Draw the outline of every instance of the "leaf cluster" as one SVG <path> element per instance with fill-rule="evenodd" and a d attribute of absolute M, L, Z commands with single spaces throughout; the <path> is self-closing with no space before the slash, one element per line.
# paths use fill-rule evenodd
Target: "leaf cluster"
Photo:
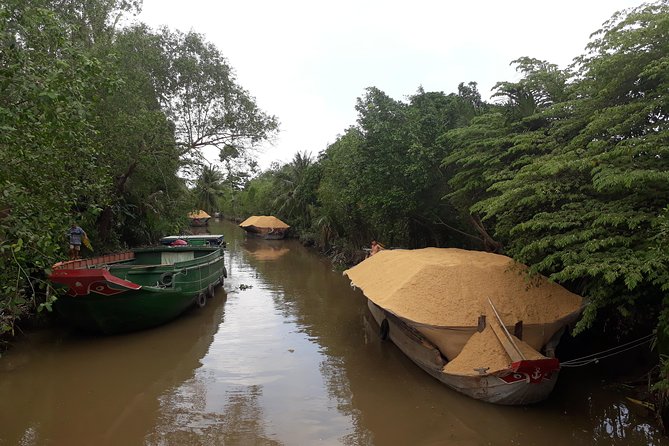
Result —
<path fill-rule="evenodd" d="M 276 120 L 259 109 L 251 95 L 236 83 L 232 71 L 218 50 L 196 33 L 154 32 L 142 24 L 120 30 L 118 26 L 123 16 L 138 12 L 141 1 L 129 0 L 58 1 L 46 0 L 23 1 L 9 0 L 0 3 L 0 197 L 0 334 L 14 330 L 15 322 L 39 308 L 49 308 L 53 298 L 44 302 L 48 266 L 66 257 L 67 242 L 65 231 L 73 221 L 85 228 L 98 253 L 156 241 L 159 236 L 180 231 L 186 223 L 186 213 L 202 200 L 212 203 L 211 192 L 218 180 L 200 166 L 201 148 L 223 141 L 234 143 L 239 157 L 247 147 L 269 137 L 277 128 Z M 204 176 L 195 191 L 190 191 L 184 178 L 190 168 L 202 170 Z"/>

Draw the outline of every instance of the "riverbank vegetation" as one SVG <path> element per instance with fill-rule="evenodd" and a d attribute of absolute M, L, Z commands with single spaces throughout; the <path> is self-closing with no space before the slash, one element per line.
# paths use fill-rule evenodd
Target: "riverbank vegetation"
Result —
<path fill-rule="evenodd" d="M 490 101 L 483 101 L 475 82 L 459 84 L 457 93 L 427 92 L 420 88 L 405 100 L 395 100 L 376 88 L 368 88 L 357 103 L 358 120 L 319 154 L 298 153 L 290 163 L 273 167 L 239 187 L 231 183 L 222 201 L 226 215 L 273 214 L 290 223 L 304 239 L 310 240 L 327 252 L 356 252 L 373 238 L 395 247 L 451 246 L 489 250 L 506 254 L 586 297 L 589 303 L 576 332 L 595 327 L 614 339 L 657 328 L 661 341 L 669 329 L 669 252 L 667 235 L 669 194 L 669 3 L 661 1 L 614 15 L 592 37 L 583 54 L 564 70 L 547 61 L 524 57 L 512 61 L 521 76 L 517 82 L 498 81 Z"/>
<path fill-rule="evenodd" d="M 200 35 L 163 29 L 154 31 L 141 24 L 120 28 L 118 23 L 132 19 L 142 2 L 126 0 L 63 1 L 37 0 L 5 0 L 0 5 L 0 233 L 0 334 L 14 332 L 19 320 L 52 303 L 45 298 L 45 270 L 57 261 L 67 259 L 67 228 L 74 221 L 85 229 L 98 253 L 157 241 L 157 237 L 177 232 L 187 224 L 186 217 L 202 197 L 201 184 L 192 185 L 187 179 L 212 173 L 200 152 L 203 147 L 225 148 L 231 160 L 244 156 L 249 148 L 271 136 L 277 128 L 277 119 L 258 108 L 252 96 L 237 83 L 232 69 L 220 52 Z"/>

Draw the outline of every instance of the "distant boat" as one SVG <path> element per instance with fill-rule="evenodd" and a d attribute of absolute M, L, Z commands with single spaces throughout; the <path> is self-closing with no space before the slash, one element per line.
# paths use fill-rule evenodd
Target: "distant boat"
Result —
<path fill-rule="evenodd" d="M 112 334 L 143 329 L 163 324 L 175 318 L 192 306 L 205 306 L 208 297 L 213 297 L 215 286 L 222 285 L 227 274 L 222 247 L 196 246 L 184 246 L 145 248 L 88 259 L 56 263 L 52 268 L 49 281 L 67 288 L 66 294 L 58 298 L 54 304 L 55 311 L 72 325 L 84 330 Z"/>
<path fill-rule="evenodd" d="M 196 212 L 192 212 L 187 215 L 190 220 L 190 225 L 198 227 L 203 226 L 207 226 L 211 216 L 203 210 L 199 210 Z"/>
<path fill-rule="evenodd" d="M 248 235 L 270 240 L 273 239 L 283 239 L 290 226 L 274 216 L 251 216 L 238 225 L 246 231 Z"/>
<path fill-rule="evenodd" d="M 482 252 L 448 248 L 426 248 L 414 250 L 383 250 L 344 272 L 355 286 L 361 289 L 367 299 L 371 314 L 378 324 L 381 337 L 391 339 L 403 353 L 424 370 L 448 386 L 473 398 L 492 403 L 512 405 L 533 403 L 546 399 L 556 384 L 560 366 L 558 359 L 554 358 L 554 351 L 567 326 L 574 323 L 583 311 L 582 298 L 540 275 L 528 279 L 526 267 L 505 256 Z"/>
<path fill-rule="evenodd" d="M 160 243 L 164 245 L 170 245 L 178 240 L 182 240 L 191 246 L 226 246 L 226 243 L 222 234 L 202 234 L 200 235 L 185 235 L 167 236 L 160 239 Z"/>

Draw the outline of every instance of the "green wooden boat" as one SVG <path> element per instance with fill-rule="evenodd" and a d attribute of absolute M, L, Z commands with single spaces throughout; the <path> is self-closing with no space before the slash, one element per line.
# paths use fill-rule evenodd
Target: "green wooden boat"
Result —
<path fill-rule="evenodd" d="M 49 279 L 54 283 L 68 288 L 66 294 L 58 298 L 54 305 L 55 310 L 69 323 L 84 330 L 112 334 L 148 328 L 165 323 L 175 318 L 192 306 L 205 306 L 208 297 L 214 296 L 214 286 L 222 285 L 227 274 L 225 267 L 222 247 L 198 246 L 180 246 L 170 247 L 163 246 L 152 248 L 145 248 L 93 258 L 58 263 L 53 266 Z"/>

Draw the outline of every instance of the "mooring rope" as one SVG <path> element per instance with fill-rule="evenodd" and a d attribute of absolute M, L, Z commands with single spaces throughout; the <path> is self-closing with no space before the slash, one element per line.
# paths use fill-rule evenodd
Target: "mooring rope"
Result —
<path fill-rule="evenodd" d="M 601 352 L 566 361 L 560 363 L 560 367 L 578 367 L 588 365 L 592 363 L 596 363 L 603 359 L 631 350 L 654 340 L 655 336 L 653 333 L 642 337 L 633 341 L 628 342 Z"/>

